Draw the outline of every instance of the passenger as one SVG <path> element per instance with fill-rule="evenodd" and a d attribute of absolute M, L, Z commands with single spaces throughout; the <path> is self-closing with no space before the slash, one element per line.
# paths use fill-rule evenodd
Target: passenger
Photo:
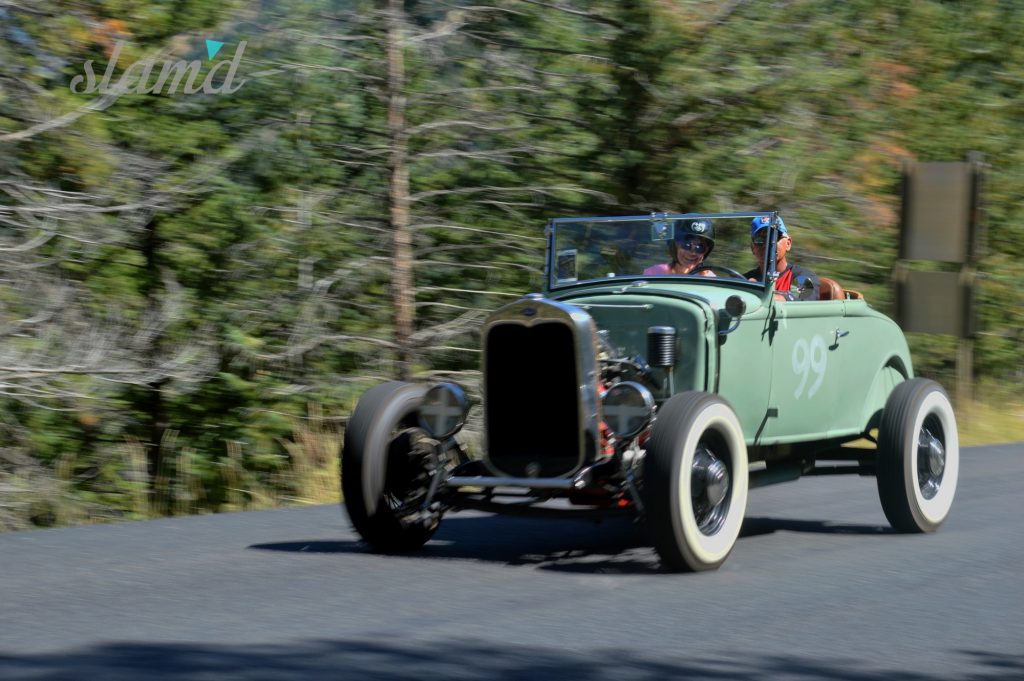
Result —
<path fill-rule="evenodd" d="M 792 239 L 781 217 L 778 218 L 779 235 L 776 247 L 776 262 L 775 269 L 780 274 L 776 282 L 775 299 L 782 301 L 798 301 L 818 300 L 820 287 L 817 274 L 799 265 L 790 264 L 787 259 L 787 254 L 792 247 Z M 753 219 L 751 231 L 751 249 L 758 263 L 758 267 L 746 273 L 745 277 L 755 281 L 763 279 L 764 275 L 761 269 L 764 261 L 764 250 L 766 245 L 770 220 L 769 216 L 760 216 Z"/>
<path fill-rule="evenodd" d="M 703 276 L 717 276 L 708 269 L 700 269 L 705 259 L 714 248 L 714 228 L 709 218 L 677 222 L 675 229 L 674 238 L 667 242 L 671 262 L 658 264 L 647 268 L 642 273 L 646 275 L 671 274 L 687 274 L 694 273 Z"/>

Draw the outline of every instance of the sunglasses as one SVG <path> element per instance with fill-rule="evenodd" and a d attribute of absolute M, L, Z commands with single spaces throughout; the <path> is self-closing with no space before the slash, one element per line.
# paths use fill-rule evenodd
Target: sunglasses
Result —
<path fill-rule="evenodd" d="M 708 248 L 707 243 L 700 237 L 688 236 L 681 241 L 676 242 L 679 246 L 681 248 L 697 254 L 702 254 L 706 252 Z"/>

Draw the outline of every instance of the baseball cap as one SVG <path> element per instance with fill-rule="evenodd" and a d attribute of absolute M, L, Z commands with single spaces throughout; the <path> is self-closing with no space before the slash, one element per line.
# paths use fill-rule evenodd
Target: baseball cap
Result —
<path fill-rule="evenodd" d="M 751 238 L 759 231 L 769 226 L 770 222 L 770 216 L 764 216 L 753 217 L 751 231 Z M 782 218 L 780 216 L 776 217 L 780 235 L 788 235 L 788 231 Z"/>

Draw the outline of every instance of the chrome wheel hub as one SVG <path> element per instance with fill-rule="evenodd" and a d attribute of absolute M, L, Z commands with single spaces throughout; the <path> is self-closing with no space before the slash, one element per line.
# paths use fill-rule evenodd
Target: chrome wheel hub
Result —
<path fill-rule="evenodd" d="M 713 535 L 722 527 L 728 508 L 728 498 L 731 481 L 728 466 L 705 446 L 699 446 L 694 455 L 691 476 L 691 496 L 695 519 L 701 532 L 707 535 Z"/>
<path fill-rule="evenodd" d="M 922 428 L 919 434 L 917 446 L 919 487 L 925 499 L 931 499 L 938 491 L 945 468 L 945 452 L 942 442 L 932 434 L 928 428 Z"/>

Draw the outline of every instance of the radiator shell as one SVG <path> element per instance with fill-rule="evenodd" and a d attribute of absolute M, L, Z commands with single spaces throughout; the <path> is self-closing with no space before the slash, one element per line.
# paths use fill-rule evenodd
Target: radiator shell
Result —
<path fill-rule="evenodd" d="M 497 310 L 486 321 L 483 330 L 483 385 L 486 431 L 485 440 L 487 465 L 497 474 L 515 477 L 568 477 L 597 458 L 600 420 L 596 363 L 596 328 L 590 315 L 575 306 L 542 298 L 534 294 Z"/>

